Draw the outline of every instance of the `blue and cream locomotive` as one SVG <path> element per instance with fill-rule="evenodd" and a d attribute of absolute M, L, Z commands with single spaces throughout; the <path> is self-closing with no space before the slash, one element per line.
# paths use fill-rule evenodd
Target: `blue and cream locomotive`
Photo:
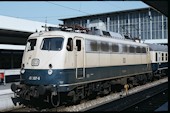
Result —
<path fill-rule="evenodd" d="M 31 102 L 32 98 L 36 99 L 40 98 L 45 101 L 51 103 L 55 107 L 59 105 L 61 101 L 70 101 L 74 102 L 96 94 L 107 94 L 112 91 L 112 86 L 118 83 L 123 84 L 131 84 L 144 83 L 148 80 L 151 80 L 154 72 L 159 69 L 151 59 L 151 55 L 153 58 L 153 51 L 150 51 L 150 46 L 146 44 L 134 42 L 135 41 L 123 39 L 123 36 L 117 33 L 113 34 L 113 37 L 95 35 L 84 33 L 79 33 L 68 31 L 56 30 L 54 31 L 46 31 L 32 34 L 28 39 L 25 50 L 23 55 L 21 71 L 21 81 L 19 85 L 13 84 L 11 86 L 12 91 L 17 95 L 15 96 Z M 167 64 L 167 55 L 165 52 L 163 56 L 166 56 L 165 61 Z M 159 67 L 164 65 L 159 64 Z M 161 69 L 165 69 L 162 66 Z"/>

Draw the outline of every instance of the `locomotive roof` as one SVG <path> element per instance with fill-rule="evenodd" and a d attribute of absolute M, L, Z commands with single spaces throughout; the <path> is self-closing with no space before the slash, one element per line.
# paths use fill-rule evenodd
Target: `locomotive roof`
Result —
<path fill-rule="evenodd" d="M 168 46 L 164 45 L 152 44 L 146 44 L 149 45 L 151 51 L 162 51 L 167 52 L 168 50 Z"/>
<path fill-rule="evenodd" d="M 39 37 L 50 36 L 61 35 L 69 37 L 73 37 L 77 36 L 78 37 L 82 37 L 86 39 L 92 40 L 96 40 L 105 41 L 112 42 L 114 41 L 116 43 L 121 43 L 134 45 L 138 46 L 136 45 L 141 46 L 149 46 L 143 43 L 138 43 L 131 40 L 125 39 L 120 39 L 104 36 L 94 35 L 82 33 L 71 32 L 61 31 L 42 31 L 44 32 L 35 33 L 31 35 L 30 36 L 29 38 Z"/>

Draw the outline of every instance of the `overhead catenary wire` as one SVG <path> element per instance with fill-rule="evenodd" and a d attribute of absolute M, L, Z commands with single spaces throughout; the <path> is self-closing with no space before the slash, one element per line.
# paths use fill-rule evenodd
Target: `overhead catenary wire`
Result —
<path fill-rule="evenodd" d="M 44 19 L 49 18 L 47 19 L 52 19 L 53 18 L 54 19 L 60 17 L 74 16 L 78 16 L 76 15 L 67 15 L 53 16 L 49 16 L 45 15 L 47 16 L 36 16 L 38 17 L 34 16 L 27 16 L 29 17 L 25 16 L 15 16 L 13 17 L 20 18 L 33 18 L 31 19 L 35 18 L 39 19 L 37 18 L 42 19 L 40 18 Z M 80 5 L 79 9 L 77 9 L 66 6 L 56 3 L 50 1 L 46 1 L 44 2 L 48 3 L 58 6 L 62 7 L 76 11 L 86 14 L 90 15 L 92 14 L 81 10 L 80 11 L 81 7 Z M 111 6 L 112 6 L 112 5 L 106 2 L 102 2 L 107 4 Z M 8 16 L 7 14 L 6 16 Z M 80 16 L 81 16 L 81 15 L 80 14 Z"/>
<path fill-rule="evenodd" d="M 76 11 L 86 14 L 90 15 L 91 14 L 77 9 L 65 6 L 55 3 L 49 1 L 45 1 L 48 3 L 62 7 Z"/>
<path fill-rule="evenodd" d="M 53 16 L 49 16 L 45 15 L 47 16 L 39 16 L 41 17 L 37 16 L 39 17 L 33 16 L 28 17 L 30 16 L 27 17 L 23 16 L 14 16 L 12 17 L 19 18 L 40 18 L 44 19 L 48 18 L 49 19 L 61 17 L 68 16 L 78 16 L 76 15 L 67 15 Z M 81 9 L 77 9 L 69 7 L 55 3 L 49 1 L 45 1 L 48 3 L 62 7 L 76 11 L 86 14 L 91 14 L 86 12 L 79 10 Z M 6 16 L 8 16 L 7 14 Z"/>
<path fill-rule="evenodd" d="M 29 17 L 21 16 L 23 17 L 17 17 L 20 18 L 47 18 L 45 17 L 50 18 L 54 18 L 63 17 L 67 16 L 65 17 L 70 16 L 78 16 L 76 15 L 61 15 L 57 16 L 42 16 L 38 17 L 40 16 L 37 17 L 33 16 L 35 17 L 31 17 L 27 16 Z"/>
<path fill-rule="evenodd" d="M 81 9 L 77 9 L 65 6 L 55 3 L 49 1 L 45 1 L 48 3 L 62 7 L 76 11 L 86 14 L 90 15 L 91 14 L 86 12 L 79 10 Z M 74 15 L 62 15 L 58 16 L 48 16 L 34 17 L 18 17 L 18 16 L 15 18 L 40 18 L 44 19 L 48 18 L 48 19 L 61 17 L 66 16 L 74 16 Z M 75 17 L 76 16 L 77 16 L 76 14 Z"/>
<path fill-rule="evenodd" d="M 45 20 L 46 19 L 51 20 L 58 19 L 60 17 L 61 18 L 71 16 L 71 17 L 76 16 L 84 16 L 82 14 L 78 15 L 74 14 L 76 15 L 71 14 L 73 15 L 63 15 L 49 16 L 48 15 L 42 16 L 36 16 L 38 17 L 34 16 L 14 16 L 12 17 L 20 18 L 35 19 L 41 19 Z M 74 6 L 74 8 L 59 4 L 58 2 L 56 3 L 57 2 L 48 1 L 44 1 L 45 3 L 49 3 L 49 4 L 65 8 L 71 10 L 75 11 L 88 15 L 93 15 L 93 14 L 86 11 L 83 11 L 82 9 L 82 5 L 80 2 L 79 7 L 80 8 L 75 8 Z M 103 3 L 108 5 L 109 6 L 120 8 L 122 8 L 114 4 L 111 3 L 113 2 L 109 2 L 105 1 L 107 2 L 102 2 L 103 5 Z M 99 6 L 100 8 L 100 5 Z"/>

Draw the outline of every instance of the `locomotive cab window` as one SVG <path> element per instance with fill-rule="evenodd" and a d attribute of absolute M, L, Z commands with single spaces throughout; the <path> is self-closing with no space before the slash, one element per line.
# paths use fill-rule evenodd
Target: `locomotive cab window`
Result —
<path fill-rule="evenodd" d="M 77 51 L 81 51 L 81 40 L 76 40 Z"/>
<path fill-rule="evenodd" d="M 65 48 L 69 51 L 72 51 L 73 49 L 73 42 L 72 38 L 68 38 L 67 47 Z"/>
<path fill-rule="evenodd" d="M 62 49 L 63 41 L 64 39 L 59 37 L 57 38 L 45 38 L 43 39 L 41 48 L 42 50 L 46 50 L 59 51 Z"/>
<path fill-rule="evenodd" d="M 35 49 L 36 44 L 36 40 L 38 39 L 29 39 L 27 42 L 27 46 L 26 44 L 27 48 L 26 46 L 27 50 L 27 51 L 31 51 Z"/>

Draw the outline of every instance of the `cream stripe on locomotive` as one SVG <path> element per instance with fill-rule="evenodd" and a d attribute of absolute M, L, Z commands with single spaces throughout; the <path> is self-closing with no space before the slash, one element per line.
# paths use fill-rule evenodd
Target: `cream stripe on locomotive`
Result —
<path fill-rule="evenodd" d="M 86 61 L 86 66 L 84 67 L 94 67 L 109 66 L 127 65 L 145 64 L 147 64 L 147 56 L 145 55 L 134 55 L 130 54 L 132 55 L 126 54 L 98 54 L 90 53 L 86 53 L 86 59 L 89 59 L 87 60 Z"/>

